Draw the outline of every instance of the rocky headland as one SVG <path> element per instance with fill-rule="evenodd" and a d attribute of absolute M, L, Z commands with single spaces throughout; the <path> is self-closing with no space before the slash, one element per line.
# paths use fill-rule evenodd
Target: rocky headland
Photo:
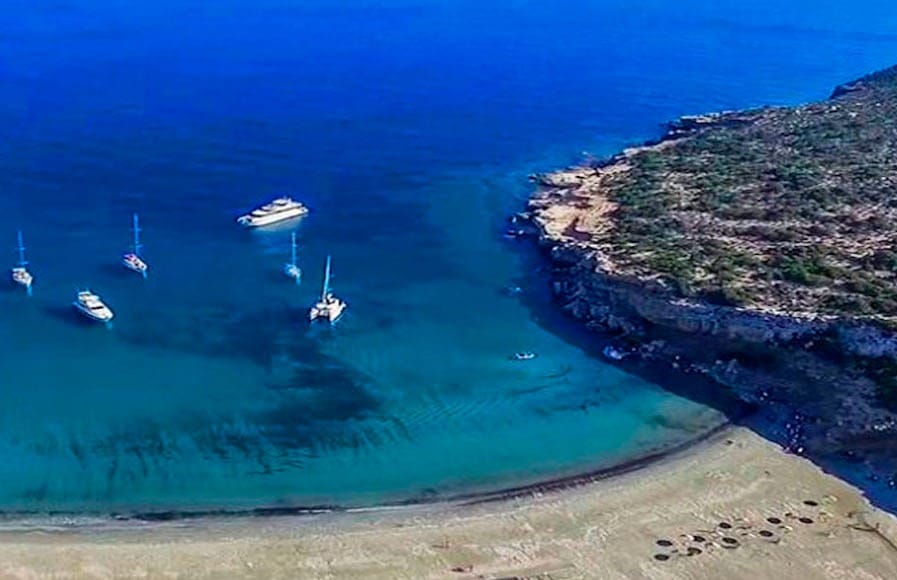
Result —
<path fill-rule="evenodd" d="M 770 108 L 684 117 L 669 124 L 661 139 L 625 150 L 603 161 L 531 177 L 538 186 L 523 217 L 531 222 L 554 265 L 553 290 L 565 309 L 590 327 L 613 336 L 633 355 L 670 364 L 683 371 L 702 373 L 733 390 L 743 400 L 778 416 L 784 444 L 793 451 L 829 461 L 865 463 L 865 477 L 880 481 L 886 495 L 897 486 L 897 188 L 897 66 L 838 87 L 827 101 L 789 108 Z"/>

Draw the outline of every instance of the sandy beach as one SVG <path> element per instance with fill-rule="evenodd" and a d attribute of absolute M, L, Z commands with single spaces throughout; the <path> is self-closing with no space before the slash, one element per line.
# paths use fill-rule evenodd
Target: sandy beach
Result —
<path fill-rule="evenodd" d="M 0 535 L 0 575 L 5 578 L 360 578 L 405 579 L 440 578 L 530 578 L 535 579 L 612 578 L 801 578 L 897 579 L 897 519 L 869 505 L 857 490 L 824 473 L 808 461 L 788 454 L 749 431 L 734 427 L 693 448 L 632 473 L 564 490 L 478 504 L 448 504 L 315 516 L 186 520 L 160 524 L 110 523 L 86 529 L 9 529 Z"/>

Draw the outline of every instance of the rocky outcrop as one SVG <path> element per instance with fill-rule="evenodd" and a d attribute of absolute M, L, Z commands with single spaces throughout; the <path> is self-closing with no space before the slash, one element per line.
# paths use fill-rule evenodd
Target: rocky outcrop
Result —
<path fill-rule="evenodd" d="M 883 84 L 892 84 L 897 77 L 897 65 L 865 76 L 850 82 L 839 85 L 833 91 L 830 98 L 835 99 L 852 94 L 865 92 L 873 86 L 879 86 Z"/>
<path fill-rule="evenodd" d="M 596 257 L 566 246 L 556 246 L 550 250 L 557 266 L 554 290 L 559 300 L 573 316 L 595 327 L 637 335 L 643 334 L 647 325 L 656 325 L 683 332 L 758 343 L 790 342 L 813 335 L 821 330 L 821 326 L 813 321 L 788 320 L 777 317 L 690 301 L 675 297 L 659 286 L 642 280 L 625 279 L 603 271 Z"/>
<path fill-rule="evenodd" d="M 713 127 L 736 127 L 753 123 L 757 118 L 760 112 L 754 111 L 743 112 L 731 111 L 722 112 L 699 115 L 691 115 L 683 116 L 678 119 L 667 124 L 667 130 L 661 140 L 677 139 L 692 135 L 699 131 Z"/>
<path fill-rule="evenodd" d="M 801 347 L 821 336 L 836 337 L 845 353 L 865 357 L 897 357 L 897 339 L 892 332 L 873 326 L 823 317 L 805 318 L 711 304 L 677 297 L 657 281 L 634 279 L 616 275 L 603 269 L 600 258 L 593 252 L 569 243 L 555 244 L 543 234 L 541 240 L 548 248 L 555 266 L 554 290 L 558 300 L 571 315 L 592 327 L 639 336 L 651 325 L 664 327 L 671 330 L 758 345 Z"/>
<path fill-rule="evenodd" d="M 788 345 L 800 347 L 819 336 L 835 337 L 844 353 L 864 357 L 897 357 L 897 334 L 857 318 L 847 319 L 804 312 L 797 315 L 768 309 L 719 305 L 697 299 L 684 298 L 667 285 L 661 276 L 638 276 L 618 266 L 603 249 L 602 233 L 614 227 L 616 205 L 605 191 L 608 180 L 618 179 L 631 169 L 630 160 L 640 153 L 673 145 L 708 129 L 737 126 L 755 122 L 765 110 L 743 112 L 727 112 L 684 117 L 669 123 L 667 132 L 658 140 L 625 150 L 596 164 L 530 176 L 539 188 L 531 198 L 524 216 L 536 229 L 540 243 L 549 252 L 556 267 L 555 292 L 567 311 L 590 326 L 632 335 L 642 333 L 647 326 L 658 326 L 677 331 L 760 345 Z M 862 79 L 850 85 L 863 86 Z"/>
<path fill-rule="evenodd" d="M 866 87 L 863 83 L 857 82 L 847 83 L 837 86 L 833 91 L 830 98 L 834 99 L 845 96 L 847 95 L 864 91 Z"/>
<path fill-rule="evenodd" d="M 897 416 L 892 406 L 882 405 L 882 388 L 892 392 L 897 381 L 892 371 L 897 368 L 897 335 L 880 319 L 816 309 L 812 302 L 763 300 L 764 293 L 752 295 L 762 299 L 732 300 L 730 295 L 676 285 L 677 280 L 652 269 L 650 260 L 633 267 L 652 245 L 640 243 L 639 230 L 628 230 L 628 236 L 617 236 L 628 199 L 613 192 L 645 175 L 639 160 L 690 149 L 707 131 L 777 122 L 782 110 L 764 110 L 683 117 L 671 123 L 660 138 L 600 161 L 561 171 L 530 176 L 538 189 L 517 219 L 528 220 L 553 264 L 553 288 L 557 301 L 572 316 L 594 330 L 621 336 L 642 359 L 670 365 L 674 369 L 702 373 L 748 404 L 763 409 L 763 416 L 779 416 L 778 433 L 784 433 L 783 444 L 792 451 L 852 461 L 862 457 L 891 474 L 891 483 L 897 487 Z M 866 90 L 874 75 L 835 89 L 835 97 Z M 877 74 L 894 76 L 897 88 L 897 68 Z M 695 227 L 713 228 L 715 222 L 705 221 Z"/>
<path fill-rule="evenodd" d="M 783 421 L 781 443 L 794 452 L 829 457 L 835 454 L 852 461 L 861 455 L 884 470 L 891 469 L 897 444 L 897 415 L 878 405 L 875 382 L 818 354 L 819 343 L 835 341 L 837 349 L 858 357 L 897 357 L 897 341 L 892 333 L 872 326 L 822 317 L 792 317 L 683 299 L 656 280 L 636 279 L 605 270 L 601 255 L 587 245 L 566 239 L 558 243 L 545 227 L 543 211 L 535 210 L 529 215 L 540 231 L 539 239 L 554 264 L 553 290 L 559 303 L 572 316 L 594 331 L 621 335 L 645 359 L 671 365 L 673 372 L 689 368 L 717 382 L 747 404 L 763 408 Z M 740 361 L 736 353 L 752 348 L 770 352 L 780 363 L 773 366 Z"/>
<path fill-rule="evenodd" d="M 862 357 L 871 358 L 878 358 L 885 357 L 897 359 L 897 340 L 893 332 L 870 325 L 839 321 L 832 324 L 832 329 L 837 333 L 839 342 L 846 352 Z"/>

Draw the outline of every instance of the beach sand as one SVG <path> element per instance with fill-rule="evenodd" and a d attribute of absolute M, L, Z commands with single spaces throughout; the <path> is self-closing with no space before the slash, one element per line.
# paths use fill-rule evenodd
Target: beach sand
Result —
<path fill-rule="evenodd" d="M 802 579 L 824 578 L 897 579 L 897 519 L 870 506 L 858 491 L 745 429 L 732 428 L 695 447 L 634 472 L 574 488 L 479 504 L 447 504 L 314 516 L 188 520 L 159 524 L 126 523 L 65 530 L 8 529 L 0 534 L 0 576 L 7 578 L 369 578 L 386 579 L 499 578 L 564 579 L 577 578 Z"/>

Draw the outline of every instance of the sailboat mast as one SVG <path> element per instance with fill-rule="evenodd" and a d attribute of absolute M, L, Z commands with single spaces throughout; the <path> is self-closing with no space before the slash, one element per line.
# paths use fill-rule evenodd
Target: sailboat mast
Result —
<path fill-rule="evenodd" d="M 297 266 L 297 252 L 296 233 L 292 231 L 291 238 L 291 263 L 293 266 Z"/>
<path fill-rule="evenodd" d="M 29 264 L 25 258 L 25 248 L 23 242 L 23 235 L 21 229 L 17 233 L 17 238 L 18 244 L 17 249 L 19 257 L 19 261 L 18 266 L 23 267 Z"/>
<path fill-rule="evenodd" d="M 134 212 L 133 217 L 133 228 L 134 242 L 133 246 L 135 255 L 139 255 L 141 250 L 142 246 L 139 235 L 140 231 L 138 214 Z"/>
<path fill-rule="evenodd" d="M 331 271 L 331 256 L 328 255 L 326 262 L 324 283 L 322 293 L 322 301 L 326 300 L 329 291 Z"/>

